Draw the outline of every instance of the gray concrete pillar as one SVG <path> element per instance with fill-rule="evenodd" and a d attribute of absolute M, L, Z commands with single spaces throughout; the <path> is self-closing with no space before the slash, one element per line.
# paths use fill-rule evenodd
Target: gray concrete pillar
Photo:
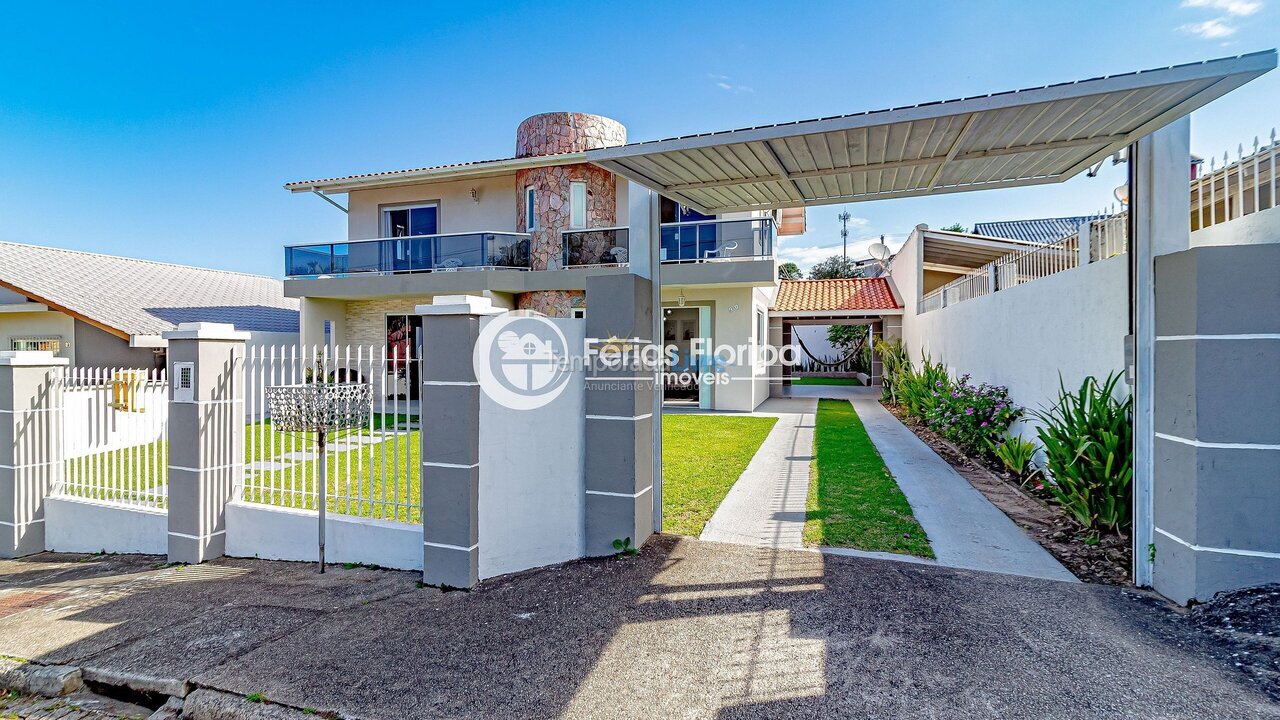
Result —
<path fill-rule="evenodd" d="M 1280 267 L 1280 244 L 1196 248 L 1156 257 L 1154 412 L 1154 588 L 1177 602 L 1206 601 L 1219 591 L 1280 580 L 1280 389 L 1275 376 L 1280 364 L 1280 287 L 1274 270 Z"/>
<path fill-rule="evenodd" d="M 44 499 L 62 479 L 63 463 L 61 439 L 62 379 L 68 360 L 44 351 L 2 351 L 0 355 L 0 558 L 13 558 L 44 551 Z"/>
<path fill-rule="evenodd" d="M 244 439 L 245 423 L 243 361 L 248 333 L 236 331 L 232 325 L 217 323 L 186 323 L 163 335 L 168 342 L 168 372 L 170 395 L 167 435 L 168 459 L 168 557 L 170 562 L 197 563 L 223 556 L 225 546 L 225 507 L 244 474 Z"/>
<path fill-rule="evenodd" d="M 423 582 L 434 586 L 468 588 L 478 583 L 479 536 L 478 521 L 480 464 L 479 447 L 479 414 L 481 389 L 473 367 L 473 352 L 484 316 L 503 313 L 486 298 L 471 296 L 440 296 L 433 305 L 417 306 L 417 312 L 422 315 L 424 335 L 420 398 L 421 511 L 423 526 Z"/>
<path fill-rule="evenodd" d="M 1129 148 L 1130 222 L 1132 233 L 1129 243 L 1132 341 L 1122 341 L 1132 348 L 1134 464 L 1132 525 L 1135 583 L 1141 586 L 1153 585 L 1151 551 L 1154 547 L 1153 498 L 1155 479 L 1154 385 L 1156 372 L 1155 339 L 1156 257 L 1187 249 L 1190 245 L 1189 212 L 1190 202 L 1187 187 L 1187 165 L 1189 154 L 1189 119 L 1185 117 L 1139 140 Z"/>
<path fill-rule="evenodd" d="M 585 549 L 588 556 L 614 554 L 613 541 L 629 538 L 637 548 L 653 533 L 655 506 L 653 440 L 655 386 L 652 367 L 628 366 L 613 369 L 589 368 L 586 392 L 585 454 Z M 651 281 L 631 274 L 587 277 L 586 338 L 639 338 L 641 346 L 651 340 L 661 343 L 661 338 L 650 339 L 654 309 Z"/>

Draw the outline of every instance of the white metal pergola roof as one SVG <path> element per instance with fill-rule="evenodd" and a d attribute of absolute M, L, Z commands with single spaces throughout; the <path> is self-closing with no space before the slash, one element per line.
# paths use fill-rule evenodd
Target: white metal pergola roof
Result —
<path fill-rule="evenodd" d="M 1246 83 L 1276 66 L 1275 50 L 1235 57 L 964 99 L 774 125 L 638 143 L 586 152 L 587 160 L 706 214 L 848 202 L 1062 182 L 1142 137 Z"/>

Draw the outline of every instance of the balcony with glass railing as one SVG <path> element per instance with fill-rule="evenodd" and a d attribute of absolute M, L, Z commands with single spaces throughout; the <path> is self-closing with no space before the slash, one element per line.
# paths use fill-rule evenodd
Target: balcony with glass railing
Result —
<path fill-rule="evenodd" d="M 660 228 L 661 258 L 663 263 L 687 263 L 766 259 L 772 257 L 774 233 L 773 218 L 758 218 L 710 220 L 662 224 Z M 564 231 L 562 235 L 564 248 L 564 267 L 602 266 L 627 264 L 630 254 L 628 231 L 625 227 Z"/>
<path fill-rule="evenodd" d="M 529 270 L 529 234 L 496 232 L 464 233 L 375 239 L 333 243 L 290 246 L 285 248 L 285 273 L 288 278 L 311 278 L 325 276 L 414 273 L 488 269 Z"/>

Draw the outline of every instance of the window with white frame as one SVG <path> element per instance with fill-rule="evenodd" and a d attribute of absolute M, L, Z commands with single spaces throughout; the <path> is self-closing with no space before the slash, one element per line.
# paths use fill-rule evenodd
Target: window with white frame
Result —
<path fill-rule="evenodd" d="M 575 318 L 581 319 L 585 318 L 586 308 L 571 308 L 570 313 L 570 317 Z"/>
<path fill-rule="evenodd" d="M 61 336 L 31 336 L 27 337 L 14 337 L 10 339 L 11 350 L 18 351 L 48 351 L 57 354 L 61 352 L 63 340 Z"/>
<path fill-rule="evenodd" d="M 587 184 L 583 181 L 571 181 L 570 186 L 570 228 L 577 229 L 585 228 L 587 224 Z"/>
<path fill-rule="evenodd" d="M 526 217 L 525 228 L 525 232 L 531 232 L 537 229 L 536 214 L 536 192 L 534 187 L 527 187 L 525 190 L 525 213 Z"/>
<path fill-rule="evenodd" d="M 439 210 L 438 203 L 421 203 L 405 205 L 387 206 L 382 208 L 382 237 L 406 237 L 438 234 L 438 220 Z"/>

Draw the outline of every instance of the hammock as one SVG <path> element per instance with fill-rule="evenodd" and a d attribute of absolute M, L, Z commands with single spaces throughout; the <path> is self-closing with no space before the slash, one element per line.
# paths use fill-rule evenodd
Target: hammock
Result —
<path fill-rule="evenodd" d="M 861 351 L 866 339 L 865 337 L 859 340 L 854 349 L 842 359 L 832 362 L 823 361 L 812 353 L 805 345 L 802 338 L 798 332 L 793 335 L 801 348 L 805 353 L 814 363 L 824 367 L 829 367 L 834 368 L 843 365 L 851 360 Z"/>

